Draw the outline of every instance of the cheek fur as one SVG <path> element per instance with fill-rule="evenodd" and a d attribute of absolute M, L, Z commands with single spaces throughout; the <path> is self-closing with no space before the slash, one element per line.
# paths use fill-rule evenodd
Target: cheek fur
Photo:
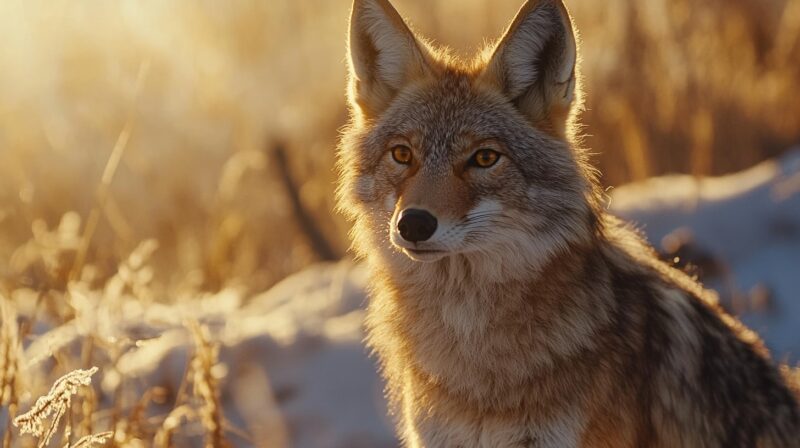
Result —
<path fill-rule="evenodd" d="M 376 192 L 375 187 L 376 183 L 374 177 L 370 175 L 363 175 L 356 180 L 355 189 L 355 193 L 358 200 L 365 203 L 373 202 L 376 198 Z"/>
<path fill-rule="evenodd" d="M 467 180 L 470 189 L 474 191 L 479 200 L 489 200 L 501 202 L 508 207 L 517 208 L 526 208 L 528 200 L 526 193 L 527 185 L 523 176 L 509 163 L 503 166 L 498 166 L 496 170 L 481 172 L 471 175 Z"/>

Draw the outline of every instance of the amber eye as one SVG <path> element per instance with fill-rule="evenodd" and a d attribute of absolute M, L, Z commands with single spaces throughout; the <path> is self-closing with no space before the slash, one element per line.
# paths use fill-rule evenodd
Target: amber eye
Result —
<path fill-rule="evenodd" d="M 407 146 L 403 145 L 395 145 L 391 150 L 392 156 L 395 162 L 400 164 L 407 165 L 411 163 L 412 157 L 412 153 L 411 149 Z"/>
<path fill-rule="evenodd" d="M 500 153 L 491 149 L 484 148 L 479 150 L 474 154 L 470 160 L 470 164 L 477 167 L 484 168 L 488 168 L 494 165 L 498 161 L 500 157 Z"/>

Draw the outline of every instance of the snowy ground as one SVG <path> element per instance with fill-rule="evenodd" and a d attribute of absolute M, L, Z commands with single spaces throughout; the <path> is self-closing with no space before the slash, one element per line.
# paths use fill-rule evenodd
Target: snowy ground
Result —
<path fill-rule="evenodd" d="M 222 343 L 220 358 L 226 369 L 222 389 L 225 414 L 233 426 L 250 433 L 259 446 L 275 446 L 287 441 L 291 446 L 333 448 L 386 447 L 397 446 L 386 412 L 374 363 L 366 354 L 362 344 L 366 275 L 363 267 L 347 262 L 315 266 L 284 280 L 269 291 L 246 302 L 234 291 L 226 291 L 197 302 L 167 306 L 131 303 L 123 306 L 124 312 L 106 310 L 100 297 L 86 291 L 84 307 L 93 310 L 95 318 L 58 328 L 59 334 L 40 339 L 25 349 L 33 369 L 43 353 L 52 350 L 47 341 L 63 339 L 66 333 L 77 337 L 83 331 L 152 339 L 123 354 L 117 365 L 120 374 L 140 394 L 154 383 L 175 391 L 180 387 L 192 343 L 182 325 L 188 317 L 202 320 Z M 798 360 L 800 352 L 800 196 L 800 148 L 773 162 L 766 162 L 744 172 L 720 178 L 699 180 L 686 176 L 663 177 L 615 189 L 611 194 L 612 211 L 639 224 L 653 244 L 666 252 L 672 251 L 701 267 L 709 285 L 718 288 L 726 306 L 742 312 L 744 321 L 762 334 L 778 359 Z M 119 376 L 101 371 L 101 387 L 110 394 Z M 255 442 L 229 436 L 239 446 L 252 446 Z M 120 321 L 107 320 L 110 315 L 121 315 Z"/>
<path fill-rule="evenodd" d="M 287 438 L 291 447 L 376 448 L 397 446 L 382 396 L 382 387 L 373 360 L 367 356 L 362 342 L 366 279 L 364 267 L 347 262 L 317 265 L 286 279 L 265 293 L 240 306 L 236 295 L 231 293 L 228 300 L 219 296 L 210 297 L 206 302 L 178 313 L 174 309 L 155 311 L 155 315 L 163 316 L 169 313 L 198 319 L 206 323 L 223 344 L 219 360 L 228 368 L 222 390 L 225 415 L 234 426 L 250 433 L 260 446 L 281 446 Z M 172 328 L 157 340 L 131 353 L 130 358 L 121 360 L 123 376 L 141 378 L 141 384 L 169 384 L 175 390 L 181 382 L 192 342 L 178 320 L 173 319 Z M 254 446 L 252 442 L 232 436 L 230 440 L 243 447 Z M 200 439 L 184 442 L 194 446 Z"/>
<path fill-rule="evenodd" d="M 684 253 L 709 271 L 703 278 L 704 283 L 718 291 L 725 306 L 740 315 L 742 321 L 762 336 L 776 359 L 794 362 L 800 361 L 800 148 L 796 148 L 777 160 L 765 162 L 740 173 L 717 178 L 697 179 L 690 176 L 671 176 L 650 179 L 642 183 L 618 188 L 612 192 L 611 208 L 614 213 L 638 224 L 655 247 L 663 251 L 681 240 L 687 243 L 679 254 Z"/>

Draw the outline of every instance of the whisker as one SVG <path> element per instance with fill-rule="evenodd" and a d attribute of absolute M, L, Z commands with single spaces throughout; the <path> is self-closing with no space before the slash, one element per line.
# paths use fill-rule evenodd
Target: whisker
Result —
<path fill-rule="evenodd" d="M 489 217 L 500 216 L 500 214 L 495 212 L 480 212 L 482 213 L 467 214 L 462 220 L 463 222 L 467 222 L 482 218 Z"/>

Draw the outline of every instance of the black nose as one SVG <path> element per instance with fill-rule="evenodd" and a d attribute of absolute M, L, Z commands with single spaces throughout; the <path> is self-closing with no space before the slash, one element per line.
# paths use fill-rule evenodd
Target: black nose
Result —
<path fill-rule="evenodd" d="M 398 230 L 403 239 L 414 243 L 427 240 L 433 235 L 437 227 L 437 220 L 433 215 L 426 211 L 417 209 L 408 209 L 403 211 L 400 219 L 398 223 Z"/>

